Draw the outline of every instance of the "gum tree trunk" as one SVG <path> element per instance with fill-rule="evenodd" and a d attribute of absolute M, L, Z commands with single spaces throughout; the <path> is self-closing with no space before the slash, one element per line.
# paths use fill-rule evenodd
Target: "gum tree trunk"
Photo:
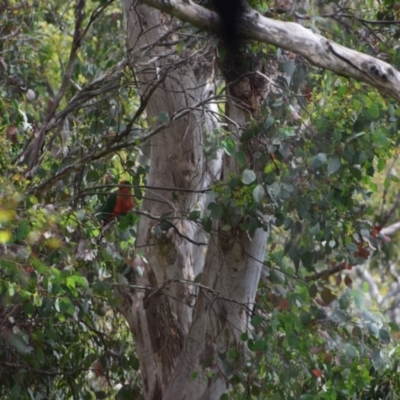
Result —
<path fill-rule="evenodd" d="M 150 188 L 146 192 L 138 229 L 136 267 L 143 271 L 143 277 L 132 273 L 131 282 L 148 288 L 143 291 L 125 292 L 126 300 L 122 312 L 128 322 L 135 340 L 143 383 L 143 392 L 146 399 L 217 399 L 227 390 L 229 375 L 242 366 L 243 358 L 227 368 L 226 362 L 219 356 L 230 349 L 244 350 L 239 335 L 247 330 L 264 257 L 267 233 L 260 228 L 251 239 L 246 232 L 221 230 L 221 222 L 214 222 L 210 235 L 206 235 L 199 224 L 186 219 L 196 207 L 205 212 L 209 198 L 200 192 L 223 173 L 224 178 L 239 171 L 234 158 L 226 155 L 223 159 L 218 151 L 212 160 L 204 156 L 203 142 L 211 133 L 217 122 L 215 104 L 205 99 L 214 96 L 212 82 L 215 65 L 212 53 L 208 47 L 193 46 L 194 50 L 189 50 L 189 46 L 177 55 L 175 45 L 179 38 L 179 29 L 169 17 L 150 7 L 123 0 L 122 4 L 127 24 L 128 50 L 142 102 L 145 106 L 149 128 L 153 129 L 162 123 L 166 127 L 153 135 L 145 144 L 150 147 L 150 168 L 147 184 Z M 234 105 L 236 95 L 243 97 L 237 88 L 226 108 L 226 114 L 231 121 L 228 129 L 236 134 L 249 120 L 249 111 Z M 200 285 L 189 284 L 201 271 L 202 276 Z"/>

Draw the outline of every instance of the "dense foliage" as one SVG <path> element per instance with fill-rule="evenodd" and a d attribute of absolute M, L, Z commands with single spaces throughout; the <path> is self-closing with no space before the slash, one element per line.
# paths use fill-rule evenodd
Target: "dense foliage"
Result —
<path fill-rule="evenodd" d="M 146 98 L 138 95 L 134 72 L 128 68 L 123 18 L 117 1 L 87 1 L 82 16 L 79 42 L 74 39 L 79 20 L 70 1 L 31 2 L 3 1 L 0 5 L 0 108 L 0 166 L 0 398 L 140 398 L 141 383 L 135 346 L 126 322 L 116 310 L 125 299 L 120 288 L 129 286 L 127 275 L 143 273 L 139 267 L 132 269 L 141 197 L 146 189 L 147 165 L 145 139 L 167 124 L 170 116 L 160 113 L 157 129 L 145 121 Z M 240 175 L 212 185 L 214 199 L 206 216 L 196 209 L 179 217 L 192 219 L 210 232 L 213 218 L 221 220 L 225 230 L 239 229 L 252 236 L 257 228 L 272 229 L 252 321 L 253 330 L 242 334 L 248 358 L 240 374 L 232 373 L 243 355 L 238 348 L 221 355 L 233 390 L 222 398 L 320 399 L 391 398 L 400 391 L 399 382 L 396 312 L 386 316 L 380 307 L 396 306 L 397 297 L 386 298 L 379 304 L 372 296 L 371 284 L 382 284 L 381 297 L 398 278 L 396 240 L 381 234 L 382 228 L 398 221 L 398 179 L 396 167 L 399 139 L 400 109 L 394 101 L 364 85 L 313 67 L 304 60 L 274 47 L 252 43 L 244 45 L 249 65 L 261 57 L 268 71 L 272 63 L 279 71 L 268 99 L 236 142 L 221 123 L 205 151 L 210 158 L 219 147 L 236 159 L 242 169 Z M 398 25 L 390 23 L 398 11 L 392 1 L 383 1 L 379 9 L 365 0 L 362 18 L 350 8 L 343 12 L 330 5 L 273 16 L 288 20 L 298 19 L 336 41 L 383 59 L 399 69 Z M 96 211 L 122 178 L 131 182 L 137 202 L 135 212 L 105 227 L 95 217 Z M 355 271 L 364 268 L 370 277 L 385 276 L 385 281 L 362 282 Z M 177 45 L 177 52 L 188 51 L 192 42 L 183 38 Z M 257 2 L 258 11 L 266 12 L 270 2 Z M 41 162 L 31 169 L 37 150 Z M 182 23 L 184 31 L 194 35 L 192 28 Z M 368 20 L 379 19 L 383 24 L 368 24 Z M 224 90 L 220 87 L 219 100 L 224 100 Z M 260 218 L 261 213 L 269 216 L 268 222 Z M 44 125 L 51 124 L 42 136 Z"/>

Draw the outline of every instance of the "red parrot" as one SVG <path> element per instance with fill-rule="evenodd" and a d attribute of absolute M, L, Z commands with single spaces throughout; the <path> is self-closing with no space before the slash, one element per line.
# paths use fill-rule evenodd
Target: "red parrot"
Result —
<path fill-rule="evenodd" d="M 113 218 L 122 216 L 126 214 L 134 208 L 135 202 L 132 193 L 129 181 L 122 180 L 118 189 L 115 193 L 110 194 L 106 201 L 104 205 L 99 208 L 98 213 L 98 218 L 106 224 L 112 220 Z"/>

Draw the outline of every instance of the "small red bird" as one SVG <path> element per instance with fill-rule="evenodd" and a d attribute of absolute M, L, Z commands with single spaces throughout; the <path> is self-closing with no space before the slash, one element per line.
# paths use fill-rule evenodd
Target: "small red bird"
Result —
<path fill-rule="evenodd" d="M 135 204 L 135 201 L 131 189 L 130 182 L 126 180 L 122 180 L 119 185 L 120 185 L 117 191 L 111 194 L 107 199 L 105 204 L 101 206 L 98 212 L 98 218 L 106 224 L 112 220 L 113 218 L 122 216 L 126 214 L 132 210 Z"/>

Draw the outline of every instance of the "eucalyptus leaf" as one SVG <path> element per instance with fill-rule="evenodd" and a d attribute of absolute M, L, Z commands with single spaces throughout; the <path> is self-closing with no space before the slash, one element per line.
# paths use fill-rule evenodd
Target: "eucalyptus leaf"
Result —
<path fill-rule="evenodd" d="M 245 169 L 242 174 L 242 182 L 246 185 L 248 185 L 252 183 L 256 180 L 256 175 L 254 171 L 253 170 Z"/>
<path fill-rule="evenodd" d="M 163 123 L 168 122 L 169 120 L 169 116 L 168 112 L 160 112 L 157 117 L 158 121 L 159 121 Z"/>
<path fill-rule="evenodd" d="M 328 174 L 332 174 L 340 170 L 341 167 L 341 163 L 340 158 L 336 156 L 330 159 L 328 165 Z"/>
<path fill-rule="evenodd" d="M 253 190 L 253 197 L 255 202 L 258 203 L 264 198 L 265 194 L 265 190 L 261 185 L 257 185 Z"/>
<path fill-rule="evenodd" d="M 233 139 L 229 138 L 226 139 L 222 141 L 222 146 L 226 153 L 226 154 L 231 155 L 234 153 L 235 147 L 235 143 Z"/>
<path fill-rule="evenodd" d="M 312 159 L 311 164 L 311 166 L 314 170 L 319 168 L 324 164 L 326 163 L 327 159 L 327 155 L 324 153 L 319 153 Z"/>

